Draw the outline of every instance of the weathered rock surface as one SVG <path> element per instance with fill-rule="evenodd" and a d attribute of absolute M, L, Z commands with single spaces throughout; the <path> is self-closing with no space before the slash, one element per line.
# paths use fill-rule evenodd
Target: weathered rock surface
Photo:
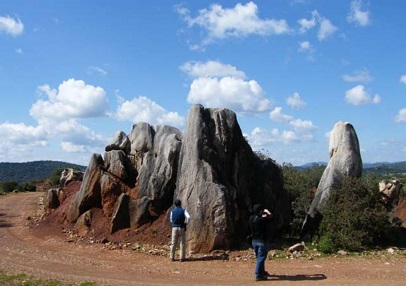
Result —
<path fill-rule="evenodd" d="M 242 134 L 234 112 L 227 109 L 206 109 L 200 105 L 194 105 L 189 112 L 187 127 L 183 134 L 176 128 L 169 126 L 152 126 L 147 123 L 134 124 L 129 136 L 122 132 L 117 132 L 114 141 L 106 147 L 104 158 L 97 154 L 93 155 L 84 175 L 80 190 L 72 199 L 66 212 L 66 220 L 73 223 L 86 212 L 93 208 L 101 209 L 104 216 L 108 217 L 111 223 L 110 229 L 112 233 L 125 228 L 137 229 L 165 215 L 165 224 L 169 224 L 167 216 L 175 198 L 179 198 L 190 214 L 192 218 L 188 226 L 187 235 L 189 250 L 195 252 L 206 252 L 215 249 L 227 249 L 238 246 L 244 239 L 247 229 L 248 215 L 254 203 L 261 203 L 274 213 L 273 230 L 287 226 L 291 219 L 290 206 L 287 193 L 283 190 L 283 178 L 281 170 L 271 159 L 262 160 L 254 153 Z"/>
<path fill-rule="evenodd" d="M 290 208 L 287 195 L 283 189 L 283 180 L 281 170 L 270 160 L 261 160 L 255 155 L 243 136 L 234 113 L 227 109 L 206 109 L 200 105 L 195 105 L 190 109 L 180 155 L 176 192 L 175 197 L 180 199 L 190 214 L 192 218 L 188 226 L 187 237 L 191 251 L 203 252 L 219 248 L 227 248 L 234 247 L 239 238 L 244 237 L 247 229 L 247 216 L 254 203 L 261 203 L 273 211 L 275 226 L 287 225 L 290 220 Z"/>
<path fill-rule="evenodd" d="M 295 252 L 299 252 L 304 250 L 305 248 L 305 243 L 303 242 L 299 243 L 297 243 L 294 245 L 288 248 L 288 251 L 292 253 Z"/>
<path fill-rule="evenodd" d="M 62 191 L 58 188 L 52 188 L 46 191 L 44 198 L 44 207 L 47 213 L 51 212 L 53 208 L 54 209 L 55 209 L 60 206 L 59 193 Z"/>
<path fill-rule="evenodd" d="M 82 171 L 73 169 L 74 168 L 65 168 L 61 174 L 60 181 L 60 187 L 62 188 L 67 186 L 70 182 L 75 181 L 82 181 L 84 173 Z"/>
<path fill-rule="evenodd" d="M 398 219 L 402 227 L 406 229 L 406 198 L 402 197 L 403 198 L 400 198 L 398 203 L 397 205 L 393 210 L 391 214 L 393 219 Z"/>
<path fill-rule="evenodd" d="M 393 208 L 397 206 L 399 202 L 400 195 L 400 191 L 402 187 L 402 185 L 400 181 L 395 179 L 396 180 L 388 181 L 390 182 L 385 181 L 381 181 L 379 184 L 379 190 L 383 196 L 385 203 L 389 205 Z"/>
<path fill-rule="evenodd" d="M 358 138 L 354 128 L 350 123 L 341 121 L 336 123 L 330 135 L 329 150 L 330 159 L 326 168 L 323 173 L 314 198 L 310 207 L 308 213 L 303 225 L 303 229 L 305 233 L 312 230 L 317 224 L 318 215 L 323 213 L 323 209 L 327 202 L 333 186 L 345 177 L 361 177 L 362 173 L 362 161 Z"/>

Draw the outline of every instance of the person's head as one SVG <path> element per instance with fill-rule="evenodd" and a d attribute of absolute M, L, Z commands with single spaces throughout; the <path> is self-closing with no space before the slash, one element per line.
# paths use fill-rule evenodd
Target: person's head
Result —
<path fill-rule="evenodd" d="M 260 215 L 263 211 L 264 209 L 261 204 L 255 204 L 253 207 L 253 213 L 257 215 Z"/>
<path fill-rule="evenodd" d="M 181 201 L 178 199 L 177 198 L 174 202 L 174 204 L 176 207 L 180 207 L 181 205 Z"/>

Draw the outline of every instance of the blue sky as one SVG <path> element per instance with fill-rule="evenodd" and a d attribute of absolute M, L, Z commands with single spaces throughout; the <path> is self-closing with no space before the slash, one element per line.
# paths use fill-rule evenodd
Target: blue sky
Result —
<path fill-rule="evenodd" d="M 235 112 L 242 130 L 252 148 L 268 155 L 279 163 L 298 165 L 318 161 L 328 162 L 328 134 L 339 120 L 352 123 L 359 138 L 363 161 L 367 163 L 387 161 L 393 162 L 406 160 L 406 23 L 404 16 L 406 0 L 354 0 L 276 0 L 243 2 L 233 1 L 166 1 L 148 0 L 126 1 L 80 0 L 60 1 L 0 0 L 0 91 L 2 102 L 0 106 L 0 162 L 22 162 L 38 160 L 57 160 L 87 165 L 92 153 L 104 154 L 104 148 L 119 130 L 129 134 L 134 123 L 167 124 L 184 130 L 188 111 L 193 104 L 199 103 L 208 108 L 229 108 Z"/>

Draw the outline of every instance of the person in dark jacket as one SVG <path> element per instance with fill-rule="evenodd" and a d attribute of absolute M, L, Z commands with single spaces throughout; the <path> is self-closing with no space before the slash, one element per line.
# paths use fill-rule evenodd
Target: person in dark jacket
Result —
<path fill-rule="evenodd" d="M 255 270 L 255 277 L 257 281 L 266 280 L 270 275 L 265 269 L 265 263 L 268 253 L 269 248 L 268 245 L 267 229 L 267 225 L 270 221 L 272 217 L 271 212 L 263 207 L 259 204 L 253 205 L 253 213 L 249 219 L 249 224 L 252 236 L 252 246 L 255 252 L 256 258 L 257 260 Z"/>
<path fill-rule="evenodd" d="M 175 252 L 178 245 L 180 242 L 180 261 L 185 261 L 185 249 L 186 225 L 188 224 L 190 217 L 189 213 L 185 209 L 181 207 L 181 202 L 178 198 L 174 202 L 175 208 L 171 211 L 170 216 L 170 220 L 172 227 L 171 239 L 170 256 L 170 261 L 174 261 L 175 256 Z"/>

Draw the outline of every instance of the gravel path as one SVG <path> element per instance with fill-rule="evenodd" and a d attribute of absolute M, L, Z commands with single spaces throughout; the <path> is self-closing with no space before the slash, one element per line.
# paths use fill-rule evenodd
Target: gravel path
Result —
<path fill-rule="evenodd" d="M 359 286 L 392 285 L 406 285 L 406 257 L 401 255 L 383 255 L 375 257 L 346 257 L 303 259 L 275 259 L 266 261 L 266 269 L 274 275 L 267 281 L 255 282 L 253 276 L 255 263 L 252 259 L 236 261 L 235 259 L 226 260 L 218 259 L 214 256 L 195 258 L 185 262 L 170 262 L 166 256 L 141 253 L 130 249 L 108 249 L 102 244 L 86 244 L 67 240 L 65 236 L 52 235 L 46 232 L 35 234 L 29 226 L 38 211 L 38 201 L 43 193 L 18 193 L 0 196 L 0 269 L 10 273 L 25 273 L 43 279 L 56 279 L 71 282 L 93 281 L 98 285 L 259 285 L 294 285 L 355 285 Z"/>

